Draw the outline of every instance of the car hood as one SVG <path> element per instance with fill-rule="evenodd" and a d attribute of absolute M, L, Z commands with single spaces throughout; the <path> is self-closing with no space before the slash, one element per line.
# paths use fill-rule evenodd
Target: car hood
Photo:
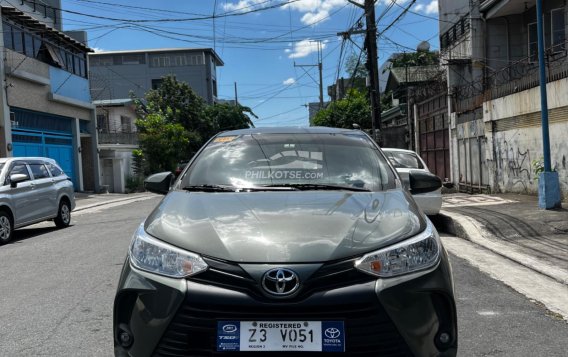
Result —
<path fill-rule="evenodd" d="M 169 193 L 149 216 L 145 223 L 146 232 L 159 239 L 184 249 L 207 256 L 235 262 L 262 263 L 293 263 L 320 262 L 356 256 L 395 243 L 418 233 L 425 228 L 425 222 L 415 204 L 408 194 L 400 189 L 386 192 L 366 192 L 316 191 L 212 193 L 175 191 Z"/>

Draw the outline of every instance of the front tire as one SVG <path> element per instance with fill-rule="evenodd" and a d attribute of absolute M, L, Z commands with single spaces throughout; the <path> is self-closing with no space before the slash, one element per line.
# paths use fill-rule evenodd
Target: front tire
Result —
<path fill-rule="evenodd" d="M 0 210 L 0 245 L 2 245 L 8 243 L 12 238 L 13 229 L 13 225 L 12 220 L 10 216 L 6 211 L 2 210 Z"/>
<path fill-rule="evenodd" d="M 61 201 L 59 205 L 58 214 L 56 218 L 54 219 L 55 225 L 59 228 L 64 228 L 69 226 L 71 221 L 71 209 L 69 203 L 65 201 Z"/>

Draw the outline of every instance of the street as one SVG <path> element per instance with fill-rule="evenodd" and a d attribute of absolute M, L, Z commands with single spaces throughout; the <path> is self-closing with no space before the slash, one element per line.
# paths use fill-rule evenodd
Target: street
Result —
<path fill-rule="evenodd" d="M 0 287 L 0 356 L 113 356 L 112 323 L 113 299 L 119 275 L 131 236 L 137 226 L 159 201 L 160 196 L 144 200 L 90 208 L 73 213 L 72 227 L 58 231 L 50 221 L 16 231 L 13 243 L 0 247 L 0 260 L 2 264 L 2 277 Z M 537 297 L 528 298 L 501 282 L 490 277 L 491 271 L 483 272 L 465 260 L 453 254 L 468 247 L 461 244 L 460 239 L 445 235 L 443 239 L 451 255 L 457 299 L 459 334 L 459 356 L 565 356 L 568 349 L 568 325 L 559 315 L 544 308 Z M 512 276 L 524 274 L 510 266 Z M 485 269 L 503 269 L 499 264 Z M 492 255 L 488 251 L 479 254 Z"/>

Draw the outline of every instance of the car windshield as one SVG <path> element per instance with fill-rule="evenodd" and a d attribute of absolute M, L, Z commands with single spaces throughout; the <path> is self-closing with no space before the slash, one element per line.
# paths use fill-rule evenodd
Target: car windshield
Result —
<path fill-rule="evenodd" d="M 423 169 L 425 169 L 421 161 L 416 154 L 411 152 L 393 151 L 385 151 L 385 154 L 389 159 L 395 168 Z"/>
<path fill-rule="evenodd" d="M 390 189 L 395 187 L 394 174 L 376 148 L 369 139 L 362 135 L 309 133 L 295 134 L 263 134 L 216 137 L 198 156 L 181 184 L 185 187 L 195 187 L 201 185 L 217 185 L 241 188 L 268 187 L 285 187 L 303 189 L 333 189 L 342 187 L 375 191 Z"/>

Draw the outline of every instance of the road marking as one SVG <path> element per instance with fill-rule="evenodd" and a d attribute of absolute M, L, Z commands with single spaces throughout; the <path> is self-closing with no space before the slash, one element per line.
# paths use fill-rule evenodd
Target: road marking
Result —
<path fill-rule="evenodd" d="M 518 201 L 506 199 L 503 198 L 479 194 L 481 195 L 469 195 L 449 196 L 443 197 L 443 207 L 446 208 L 451 207 L 474 206 L 493 205 L 511 203 L 519 202 Z"/>
<path fill-rule="evenodd" d="M 499 312 L 491 311 L 477 311 L 477 315 L 478 314 L 482 316 L 493 316 L 500 315 L 500 313 Z"/>
<path fill-rule="evenodd" d="M 445 247 L 449 252 L 467 261 L 472 265 L 493 278 L 502 282 L 530 299 L 538 301 L 551 311 L 560 315 L 568 322 L 568 286 L 560 283 L 548 277 L 536 272 L 510 260 L 489 251 L 461 238 L 446 236 L 442 236 L 442 240 Z"/>
<path fill-rule="evenodd" d="M 102 211 L 107 209 L 124 205 L 141 201 L 152 199 L 158 197 L 154 195 L 149 196 L 142 196 L 137 198 L 131 199 L 127 199 L 114 202 L 107 203 L 103 203 L 90 207 L 80 208 L 80 210 L 72 212 L 72 215 L 77 216 L 89 213 L 89 214 Z"/>

